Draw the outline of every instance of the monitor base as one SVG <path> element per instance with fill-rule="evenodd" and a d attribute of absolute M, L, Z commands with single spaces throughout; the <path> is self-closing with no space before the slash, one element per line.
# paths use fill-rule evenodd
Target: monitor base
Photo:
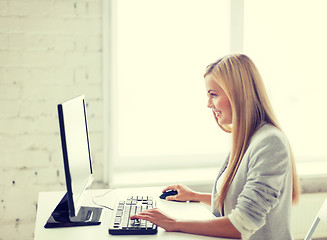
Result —
<path fill-rule="evenodd" d="M 53 228 L 70 227 L 83 226 L 98 225 L 102 222 L 99 221 L 101 216 L 102 210 L 102 208 L 90 207 L 82 206 L 79 211 L 76 217 L 70 217 L 69 214 L 67 195 L 67 193 L 66 193 L 54 210 L 48 220 L 44 227 L 47 228 Z"/>

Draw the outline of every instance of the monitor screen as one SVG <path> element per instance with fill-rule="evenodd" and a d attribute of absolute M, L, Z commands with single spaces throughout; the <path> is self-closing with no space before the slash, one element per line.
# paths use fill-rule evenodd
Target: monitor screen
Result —
<path fill-rule="evenodd" d="M 85 189 L 91 184 L 93 175 L 92 170 L 91 154 L 90 149 L 87 124 L 86 106 L 84 96 L 82 95 L 66 101 L 61 104 L 58 104 L 58 111 L 60 130 L 61 141 L 65 172 L 68 202 L 69 214 L 72 218 L 76 215 L 83 202 Z"/>

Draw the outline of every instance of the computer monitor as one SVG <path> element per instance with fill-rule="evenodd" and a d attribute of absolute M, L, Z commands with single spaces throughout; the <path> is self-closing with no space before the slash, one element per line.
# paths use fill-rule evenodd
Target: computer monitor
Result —
<path fill-rule="evenodd" d="M 84 94 L 66 101 L 57 105 L 59 122 L 63 160 L 66 184 L 66 193 L 49 218 L 45 226 L 46 228 L 67 227 L 73 226 L 96 225 L 100 224 L 99 220 L 101 215 L 102 208 L 98 208 L 82 206 L 83 204 L 86 193 L 86 188 L 91 185 L 93 178 L 93 174 L 91 156 L 89 137 L 87 123 L 87 119 L 85 99 Z"/>

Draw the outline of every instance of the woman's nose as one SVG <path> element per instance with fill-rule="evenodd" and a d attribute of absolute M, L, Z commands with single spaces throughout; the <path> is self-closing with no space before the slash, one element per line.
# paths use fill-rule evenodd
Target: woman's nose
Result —
<path fill-rule="evenodd" d="M 210 99 L 209 98 L 207 105 L 208 108 L 211 108 L 212 107 L 212 103 Z"/>

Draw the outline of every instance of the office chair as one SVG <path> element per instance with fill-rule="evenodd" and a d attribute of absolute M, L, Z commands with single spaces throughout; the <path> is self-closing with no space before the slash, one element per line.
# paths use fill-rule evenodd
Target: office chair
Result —
<path fill-rule="evenodd" d="M 318 225 L 321 219 L 323 222 L 327 223 L 327 198 L 326 198 L 323 204 L 318 213 L 316 218 L 313 223 L 307 235 L 304 240 L 311 240 L 311 238 Z"/>

